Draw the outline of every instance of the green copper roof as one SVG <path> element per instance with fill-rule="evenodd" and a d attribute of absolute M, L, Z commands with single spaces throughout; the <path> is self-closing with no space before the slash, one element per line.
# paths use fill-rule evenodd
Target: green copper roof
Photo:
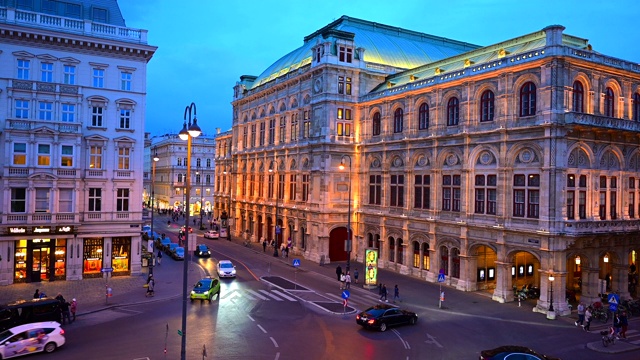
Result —
<path fill-rule="evenodd" d="M 324 39 L 323 35 L 335 30 L 354 34 L 354 43 L 356 48 L 364 48 L 364 62 L 393 67 L 402 70 L 414 68 L 445 58 L 478 48 L 479 46 L 467 43 L 367 21 L 349 17 L 343 15 L 342 17 L 310 35 L 305 37 L 303 45 L 287 54 L 268 67 L 256 80 L 253 84 L 254 88 L 311 62 L 312 56 L 311 48 Z"/>

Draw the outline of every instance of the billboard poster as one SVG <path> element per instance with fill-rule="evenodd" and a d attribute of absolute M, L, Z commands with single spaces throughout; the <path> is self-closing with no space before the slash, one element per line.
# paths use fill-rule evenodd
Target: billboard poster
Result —
<path fill-rule="evenodd" d="M 365 249 L 365 285 L 373 286 L 377 286 L 377 274 L 378 266 L 377 268 L 378 254 L 378 249 Z"/>
<path fill-rule="evenodd" d="M 221 226 L 219 232 L 219 237 L 222 238 L 226 238 L 228 237 L 227 228 L 225 226 Z"/>

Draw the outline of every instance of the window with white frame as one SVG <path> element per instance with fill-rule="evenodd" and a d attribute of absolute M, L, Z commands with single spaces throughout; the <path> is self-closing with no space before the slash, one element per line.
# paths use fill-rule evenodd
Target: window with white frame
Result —
<path fill-rule="evenodd" d="M 90 161 L 89 168 L 92 169 L 102 169 L 103 167 L 103 147 L 101 146 L 92 145 L 91 147 L 90 145 Z"/>
<path fill-rule="evenodd" d="M 74 160 L 73 147 L 74 146 L 68 145 L 62 145 L 61 148 L 61 162 L 60 166 L 63 167 L 73 167 Z"/>
<path fill-rule="evenodd" d="M 91 125 L 95 127 L 103 127 L 103 119 L 104 107 L 98 106 L 92 106 L 92 120 Z"/>
<path fill-rule="evenodd" d="M 35 212 L 37 213 L 50 212 L 50 188 L 35 188 Z"/>
<path fill-rule="evenodd" d="M 43 82 L 53 82 L 53 64 L 51 63 L 41 63 L 41 79 L 39 79 Z"/>
<path fill-rule="evenodd" d="M 341 94 L 351 95 L 352 91 L 351 81 L 351 77 L 339 76 L 338 77 L 338 93 Z"/>
<path fill-rule="evenodd" d="M 76 78 L 75 80 L 76 72 L 76 66 L 72 65 L 64 65 L 64 70 L 63 68 L 64 74 L 64 78 L 63 80 L 64 84 L 71 85 L 75 85 L 76 83 Z"/>
<path fill-rule="evenodd" d="M 121 72 L 121 90 L 127 91 L 131 91 L 132 87 L 132 74 L 133 73 L 125 71 Z"/>
<path fill-rule="evenodd" d="M 101 207 L 102 188 L 89 188 L 88 201 L 88 211 L 93 212 L 98 212 L 102 210 Z"/>
<path fill-rule="evenodd" d="M 489 175 L 475 175 L 475 213 L 480 214 L 496 215 L 497 197 L 497 175 L 491 174 Z"/>
<path fill-rule="evenodd" d="M 404 207 L 404 175 L 390 175 L 390 207 Z"/>
<path fill-rule="evenodd" d="M 349 47 L 342 45 L 338 47 L 338 51 L 339 61 L 342 62 L 352 63 L 353 55 L 353 49 Z"/>
<path fill-rule="evenodd" d="M 27 205 L 26 196 L 26 188 L 11 188 L 11 202 L 10 209 L 11 213 L 25 213 Z"/>
<path fill-rule="evenodd" d="M 51 102 L 45 101 L 41 101 L 39 102 L 39 106 L 38 119 L 41 120 L 49 120 L 49 121 L 53 119 L 53 103 Z"/>
<path fill-rule="evenodd" d="M 30 80 L 30 60 L 21 59 L 17 59 L 17 79 L 22 80 Z"/>
<path fill-rule="evenodd" d="M 124 212 L 129 211 L 129 189 L 127 188 L 118 188 L 117 191 L 116 211 L 120 212 Z"/>
<path fill-rule="evenodd" d="M 120 109 L 119 124 L 119 128 L 122 129 L 130 129 L 131 127 L 131 110 L 129 109 Z"/>
<path fill-rule="evenodd" d="M 50 166 L 51 164 L 51 145 L 47 144 L 38 144 L 37 146 L 38 150 L 37 159 L 38 166 Z"/>
<path fill-rule="evenodd" d="M 540 178 L 539 174 L 514 174 L 513 189 L 513 217 L 539 218 Z"/>
<path fill-rule="evenodd" d="M 177 174 L 177 182 L 183 182 L 183 177 L 181 173 Z"/>
<path fill-rule="evenodd" d="M 207 168 L 211 168 L 211 165 L 212 163 L 210 158 L 206 159 L 206 166 Z"/>
<path fill-rule="evenodd" d="M 14 143 L 13 146 L 13 165 L 26 165 L 26 143 Z"/>
<path fill-rule="evenodd" d="M 28 100 L 19 99 L 15 99 L 15 117 L 19 119 L 28 119 L 29 117 L 29 110 L 30 104 Z"/>
<path fill-rule="evenodd" d="M 73 208 L 73 199 L 74 189 L 70 188 L 58 188 L 58 212 L 63 213 L 72 213 L 74 209 Z"/>
<path fill-rule="evenodd" d="M 129 170 L 130 168 L 130 148 L 122 147 L 121 146 L 118 150 L 118 170 Z"/>
<path fill-rule="evenodd" d="M 414 178 L 414 208 L 419 209 L 430 209 L 430 175 L 421 174 L 417 174 Z"/>
<path fill-rule="evenodd" d="M 105 69 L 95 68 L 93 70 L 93 87 L 100 88 L 104 88 Z"/>
<path fill-rule="evenodd" d="M 182 166 L 182 158 L 177 158 L 177 166 Z"/>
<path fill-rule="evenodd" d="M 567 188 L 566 199 L 566 203 L 567 219 L 573 220 L 576 219 L 576 214 L 578 219 L 586 219 L 586 206 L 587 184 L 587 175 L 568 174 L 566 188 Z M 576 202 L 577 204 L 577 215 L 576 212 Z M 576 183 L 576 177 L 578 181 Z"/>
<path fill-rule="evenodd" d="M 76 106 L 73 104 L 63 104 L 65 103 L 61 104 L 61 112 L 62 118 L 60 119 L 64 122 L 74 122 L 75 120 L 75 112 Z"/>
<path fill-rule="evenodd" d="M 452 211 L 459 212 L 461 204 L 461 175 L 443 175 L 442 180 L 442 211 Z"/>

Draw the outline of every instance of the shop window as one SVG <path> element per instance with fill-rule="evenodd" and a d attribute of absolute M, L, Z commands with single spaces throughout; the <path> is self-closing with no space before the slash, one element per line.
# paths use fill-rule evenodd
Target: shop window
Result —
<path fill-rule="evenodd" d="M 527 264 L 526 268 L 527 270 L 526 275 L 529 276 L 533 276 L 534 268 L 533 264 Z"/>
<path fill-rule="evenodd" d="M 26 282 L 27 278 L 27 265 L 26 261 L 27 257 L 27 240 L 20 240 L 15 242 L 15 262 L 14 281 L 15 283 Z"/>
<path fill-rule="evenodd" d="M 430 264 L 429 247 L 428 243 L 423 243 L 422 246 L 422 267 L 425 271 L 430 269 Z"/>
<path fill-rule="evenodd" d="M 64 280 L 66 273 L 66 239 L 57 239 L 55 247 L 55 278 L 57 279 Z"/>
<path fill-rule="evenodd" d="M 516 266 L 512 266 L 511 272 L 512 278 L 515 278 L 516 276 Z"/>
<path fill-rule="evenodd" d="M 524 265 L 519 265 L 518 268 L 518 277 L 524 277 L 524 269 L 525 269 Z"/>
<path fill-rule="evenodd" d="M 83 277 L 101 277 L 101 273 L 103 257 L 103 238 L 95 238 L 93 239 L 84 239 L 84 262 Z"/>
<path fill-rule="evenodd" d="M 130 257 L 131 249 L 131 239 L 127 237 L 119 237 L 113 238 L 112 253 L 112 266 L 114 275 L 124 275 L 129 274 Z"/>
<path fill-rule="evenodd" d="M 495 280 L 495 268 L 489 268 L 488 271 L 488 280 Z"/>
<path fill-rule="evenodd" d="M 484 282 L 486 279 L 486 274 L 485 269 L 478 269 L 478 277 L 477 281 L 480 282 Z"/>

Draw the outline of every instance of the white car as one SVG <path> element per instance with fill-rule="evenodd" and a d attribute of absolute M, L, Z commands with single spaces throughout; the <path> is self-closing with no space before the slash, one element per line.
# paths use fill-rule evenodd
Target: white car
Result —
<path fill-rule="evenodd" d="M 217 265 L 217 269 L 218 275 L 220 278 L 227 277 L 236 277 L 236 269 L 232 262 L 229 260 L 220 260 Z"/>
<path fill-rule="evenodd" d="M 41 352 L 51 353 L 65 343 L 64 331 L 61 327 L 60 323 L 53 321 L 48 322 L 40 322 L 27 324 L 14 327 L 0 333 L 0 358 L 5 359 Z"/>
<path fill-rule="evenodd" d="M 215 239 L 219 239 L 219 235 L 218 231 L 214 230 L 209 230 L 205 232 L 204 235 L 205 238 Z"/>

